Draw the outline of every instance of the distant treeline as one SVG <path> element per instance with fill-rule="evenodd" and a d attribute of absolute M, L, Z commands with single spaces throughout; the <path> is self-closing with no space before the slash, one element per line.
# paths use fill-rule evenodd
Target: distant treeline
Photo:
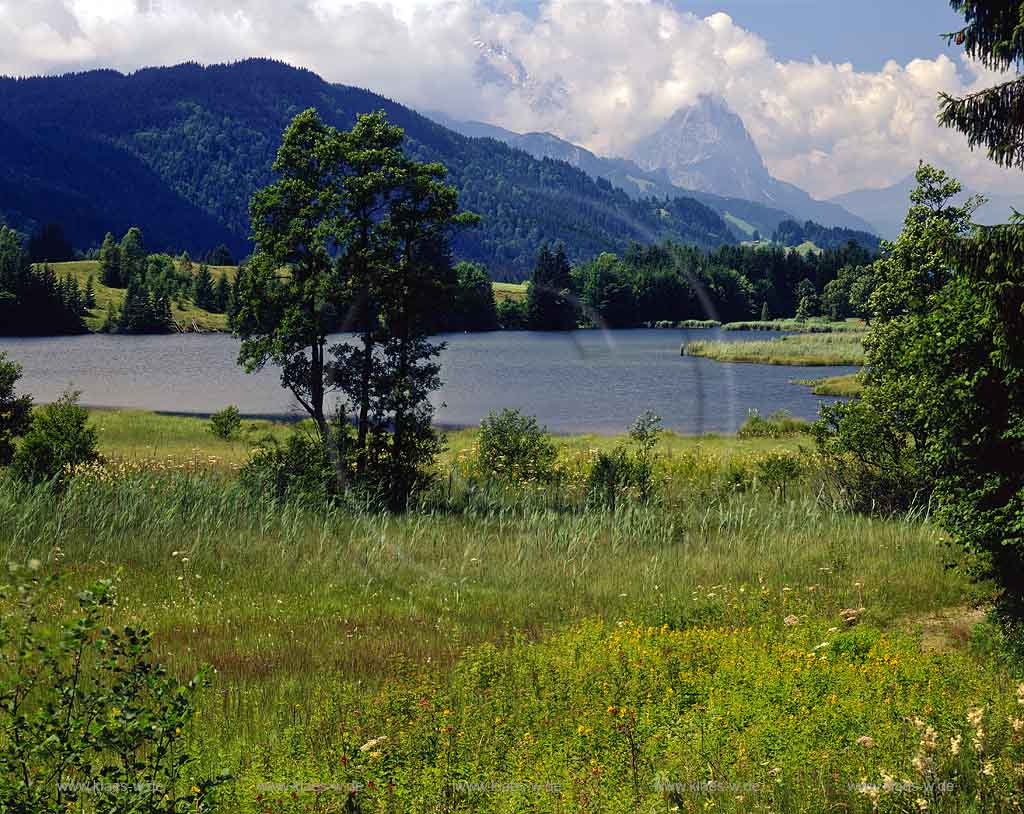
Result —
<path fill-rule="evenodd" d="M 870 286 L 870 267 L 875 254 L 851 242 L 839 248 L 805 254 L 780 248 L 726 246 L 711 252 L 672 243 L 650 246 L 633 245 L 623 255 L 603 254 L 594 260 L 571 269 L 562 247 L 542 248 L 525 303 L 505 301 L 498 308 L 502 327 L 560 331 L 582 324 L 599 324 L 618 328 L 709 319 L 724 322 L 798 315 L 805 317 L 824 315 L 838 319 L 859 315 L 859 304 Z"/>
<path fill-rule="evenodd" d="M 205 262 L 196 268 L 187 252 L 176 258 L 166 254 L 147 254 L 142 233 L 138 227 L 131 227 L 119 243 L 110 232 L 106 236 L 98 255 L 102 284 L 108 288 L 125 289 L 125 297 L 120 309 L 109 304 L 103 331 L 122 333 L 159 333 L 177 330 L 172 314 L 172 302 L 183 309 L 189 301 L 199 308 L 212 313 L 230 313 L 233 287 L 226 273 L 221 272 L 216 282 L 208 266 Z M 220 247 L 210 255 L 216 259 L 232 260 L 229 253 Z"/>
<path fill-rule="evenodd" d="M 462 262 L 455 264 L 455 282 L 444 311 L 436 314 L 436 332 L 472 332 L 502 329 L 567 330 L 582 326 L 632 327 L 711 319 L 723 322 L 784 317 L 830 316 L 837 319 L 861 315 L 873 284 L 870 269 L 875 253 L 850 240 L 839 247 L 803 253 L 779 247 L 727 246 L 711 251 L 681 244 L 632 245 L 620 255 L 607 253 L 573 267 L 563 246 L 543 245 L 538 252 L 526 299 L 496 302 L 488 270 L 481 264 Z M 238 281 L 247 273 L 244 262 L 233 276 L 209 267 L 234 265 L 230 253 L 223 245 L 206 254 L 206 262 L 196 264 L 186 252 L 178 256 L 147 253 L 141 229 L 133 227 L 119 240 L 109 233 L 95 257 L 99 262 L 98 281 L 108 288 L 125 290 L 120 307 L 109 302 L 102 330 L 120 333 L 156 333 L 177 331 L 172 306 L 184 309 L 190 305 L 208 312 L 225 314 L 230 327 Z M 48 226 L 25 245 L 18 235 L 5 227 L 0 288 L 4 310 L 3 333 L 13 335 L 74 333 L 84 331 L 83 316 L 96 305 L 91 277 L 83 291 L 69 275 L 60 280 L 49 266 L 31 261 L 77 255 L 57 226 Z"/>

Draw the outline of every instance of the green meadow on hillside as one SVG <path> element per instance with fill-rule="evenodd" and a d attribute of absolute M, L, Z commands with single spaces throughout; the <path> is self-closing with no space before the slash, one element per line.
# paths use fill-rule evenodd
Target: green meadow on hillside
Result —
<path fill-rule="evenodd" d="M 106 318 L 108 304 L 119 309 L 123 304 L 127 289 L 117 288 L 109 288 L 102 284 L 102 276 L 98 261 L 87 260 L 51 264 L 58 276 L 62 277 L 69 273 L 73 276 L 83 291 L 89 276 L 93 277 L 96 307 L 90 310 L 84 321 L 91 331 L 100 331 Z M 172 303 L 172 316 L 175 322 L 188 330 L 192 330 L 193 322 L 201 331 L 227 331 L 226 315 L 211 313 L 197 307 L 190 301 L 186 301 L 183 309 L 176 303 Z M 210 271 L 215 281 L 222 274 L 227 274 L 230 280 L 234 279 L 238 267 L 226 266 L 212 266 Z"/>
<path fill-rule="evenodd" d="M 103 285 L 98 261 L 87 260 L 50 264 L 61 278 L 70 272 L 83 290 L 89 277 L 93 277 L 96 305 L 85 318 L 87 327 L 94 332 L 100 330 L 105 322 L 108 304 L 118 308 L 124 303 L 126 289 L 110 288 Z M 172 303 L 172 315 L 176 323 L 192 331 L 193 322 L 201 331 L 227 331 L 227 320 L 224 314 L 211 313 L 197 307 L 187 300 L 183 309 L 176 303 Z M 496 300 L 526 300 L 527 284 L 495 282 L 493 286 Z M 210 266 L 210 272 L 215 281 L 225 273 L 230 281 L 234 281 L 238 268 L 234 266 Z"/>

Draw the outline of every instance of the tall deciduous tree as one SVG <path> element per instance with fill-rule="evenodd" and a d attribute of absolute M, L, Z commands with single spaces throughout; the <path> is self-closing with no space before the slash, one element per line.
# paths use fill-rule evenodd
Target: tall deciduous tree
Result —
<path fill-rule="evenodd" d="M 272 361 L 282 369 L 282 381 L 314 420 L 336 465 L 339 481 L 347 480 L 350 461 L 359 477 L 373 476 L 387 488 L 392 506 L 403 506 L 423 461 L 436 447 L 426 395 L 437 386 L 436 348 L 426 339 L 453 275 L 448 249 L 448 231 L 460 221 L 454 189 L 443 184 L 444 168 L 413 162 L 402 153 L 403 131 L 389 125 L 382 113 L 361 116 L 351 131 L 341 132 L 325 125 L 313 109 L 298 115 L 286 131 L 274 168 L 280 179 L 255 195 L 251 206 L 257 251 L 245 275 L 239 275 L 232 325 L 243 340 L 239 360 L 250 372 Z M 343 442 L 341 429 L 328 420 L 324 399 L 330 390 L 339 390 L 357 415 L 356 439 Z M 326 350 L 327 334 L 340 327 L 356 333 L 357 340 Z"/>
<path fill-rule="evenodd" d="M 109 288 L 119 288 L 124 286 L 122 274 L 121 250 L 113 235 L 108 232 L 105 237 L 99 253 L 99 257 L 102 283 Z"/>
<path fill-rule="evenodd" d="M 450 300 L 457 283 L 449 249 L 450 232 L 455 226 L 473 223 L 476 217 L 458 212 L 457 190 L 443 182 L 448 171 L 439 164 L 420 164 L 404 158 L 399 182 L 391 198 L 388 215 L 382 224 L 390 255 L 373 284 L 381 318 L 381 355 L 376 377 L 373 422 L 375 459 L 381 464 L 380 475 L 392 509 L 404 509 L 425 467 L 440 449 L 440 442 L 432 427 L 433 408 L 428 395 L 440 386 L 440 365 L 435 361 L 445 345 L 428 341 L 438 314 Z"/>
<path fill-rule="evenodd" d="M 132 277 L 141 277 L 145 274 L 147 255 L 141 230 L 137 227 L 131 227 L 125 235 L 120 244 L 121 278 L 123 285 L 127 286 Z"/>
<path fill-rule="evenodd" d="M 256 193 L 249 205 L 256 251 L 245 275 L 239 277 L 233 328 L 242 339 L 238 361 L 249 373 L 262 368 L 269 362 L 281 368 L 281 381 L 314 421 L 335 462 L 340 478 L 345 476 L 336 439 L 332 436 L 325 407 L 327 335 L 338 322 L 338 305 L 345 297 L 344 280 L 332 255 L 341 201 L 340 179 L 344 169 L 335 148 L 336 131 L 323 123 L 313 108 L 298 114 L 285 131 L 273 168 L 278 180 Z"/>

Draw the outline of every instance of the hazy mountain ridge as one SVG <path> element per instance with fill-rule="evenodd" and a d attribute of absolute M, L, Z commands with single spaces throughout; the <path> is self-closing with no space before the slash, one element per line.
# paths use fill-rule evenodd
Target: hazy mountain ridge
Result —
<path fill-rule="evenodd" d="M 878 234 L 889 240 L 895 239 L 902 230 L 904 219 L 910 204 L 909 195 L 916 186 L 915 176 L 911 175 L 897 183 L 885 188 L 856 190 L 831 199 L 871 222 Z M 975 213 L 974 222 L 987 225 L 1007 222 L 1014 209 L 1024 212 L 1024 197 L 984 194 L 989 201 Z M 959 199 L 961 201 L 973 193 L 966 189 Z"/>
<path fill-rule="evenodd" d="M 603 178 L 636 199 L 642 199 L 653 196 L 660 198 L 688 197 L 700 201 L 726 219 L 737 240 L 749 240 L 755 231 L 767 236 L 774 232 L 781 222 L 795 218 L 791 213 L 740 198 L 729 198 L 706 192 L 683 189 L 673 184 L 665 170 L 647 171 L 629 159 L 602 157 L 550 133 L 519 133 L 488 123 L 473 121 L 459 121 L 439 112 L 430 112 L 429 116 L 450 129 L 470 137 L 481 138 L 492 138 L 536 157 L 564 161 L 596 178 Z"/>

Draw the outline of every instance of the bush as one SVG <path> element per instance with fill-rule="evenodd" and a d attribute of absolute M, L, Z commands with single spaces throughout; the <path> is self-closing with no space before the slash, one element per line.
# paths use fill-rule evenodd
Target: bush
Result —
<path fill-rule="evenodd" d="M 231 405 L 211 416 L 209 431 L 216 437 L 226 441 L 234 439 L 241 430 L 241 418 L 238 407 Z"/>
<path fill-rule="evenodd" d="M 0 741 L 0 811 L 21 811 L 42 814 L 71 811 L 130 811 L 145 814 L 212 811 L 212 793 L 227 777 L 201 779 L 185 778 L 195 760 L 189 751 L 186 731 L 195 715 L 194 697 L 206 680 L 205 671 L 184 686 L 152 659 L 150 633 L 129 627 L 117 632 L 101 625 L 102 616 L 113 603 L 110 582 L 100 581 L 78 595 L 78 613 L 56 631 L 46 630 L 41 620 L 57 598 L 45 589 L 55 581 L 38 579 L 35 560 L 28 570 L 15 570 L 16 584 L 2 591 L 12 610 L 0 617 Z"/>
<path fill-rule="evenodd" d="M 488 475 L 519 482 L 530 481 L 547 481 L 552 477 L 557 451 L 549 433 L 538 425 L 534 417 L 525 416 L 517 410 L 506 409 L 496 414 L 492 412 L 481 423 L 478 444 L 478 463 L 480 471 Z"/>
<path fill-rule="evenodd" d="M 39 483 L 52 480 L 59 484 L 77 467 L 101 459 L 97 449 L 97 432 L 89 423 L 87 411 L 78 404 L 78 392 L 66 392 L 54 403 L 38 408 L 33 412 L 31 427 L 19 445 L 13 460 L 13 470 L 17 476 L 31 483 Z"/>
<path fill-rule="evenodd" d="M 619 494 L 632 483 L 633 477 L 632 462 L 627 450 L 621 446 L 610 452 L 599 452 L 590 471 L 586 487 L 588 504 L 593 507 L 605 507 L 614 512 Z"/>
<path fill-rule="evenodd" d="M 811 427 L 823 465 L 823 475 L 834 502 L 853 511 L 882 515 L 904 512 L 916 506 L 928 503 L 933 488 L 923 473 L 923 463 L 910 438 L 887 423 L 884 417 L 871 409 L 862 401 L 822 405 L 819 420 Z"/>
<path fill-rule="evenodd" d="M 654 458 L 653 451 L 661 431 L 660 425 L 661 419 L 649 410 L 636 420 L 629 431 L 630 442 L 636 447 L 632 452 L 626 446 L 619 446 L 610 453 L 599 452 L 588 476 L 587 485 L 587 502 L 593 506 L 603 506 L 614 511 L 620 493 L 633 488 L 638 499 L 646 503 L 654 492 Z"/>
<path fill-rule="evenodd" d="M 783 452 L 772 452 L 757 461 L 756 465 L 760 482 L 769 488 L 778 490 L 785 499 L 788 485 L 800 477 L 804 469 L 803 464 L 799 456 Z"/>
<path fill-rule="evenodd" d="M 5 354 L 0 353 L 0 466 L 6 466 L 11 463 L 15 450 L 14 439 L 27 432 L 31 424 L 32 401 L 30 396 L 16 396 L 15 385 L 22 372 L 21 366 L 12 362 L 8 362 Z"/>
<path fill-rule="evenodd" d="M 497 303 L 496 310 L 498 324 L 502 330 L 527 330 L 528 320 L 526 302 L 511 299 L 507 299 Z"/>
<path fill-rule="evenodd" d="M 251 493 L 260 496 L 270 496 L 277 500 L 298 499 L 319 502 L 329 500 L 336 492 L 338 484 L 336 474 L 323 443 L 317 438 L 296 434 L 289 438 L 283 447 L 274 444 L 256 451 L 239 473 L 240 483 Z"/>
<path fill-rule="evenodd" d="M 748 417 L 737 433 L 738 438 L 770 438 L 774 439 L 799 435 L 810 431 L 810 424 L 804 420 L 792 417 L 784 410 L 775 412 L 767 418 L 762 417 L 755 409 L 748 413 Z"/>

